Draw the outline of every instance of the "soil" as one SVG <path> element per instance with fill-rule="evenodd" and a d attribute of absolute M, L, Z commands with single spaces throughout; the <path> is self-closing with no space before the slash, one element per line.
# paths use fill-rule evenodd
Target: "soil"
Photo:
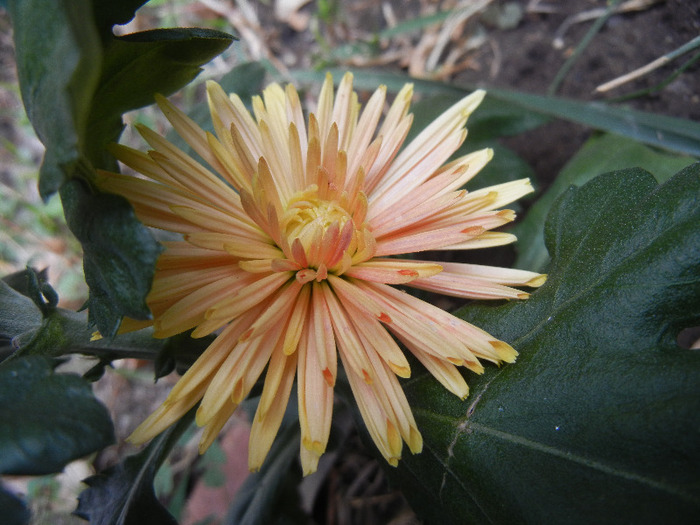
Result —
<path fill-rule="evenodd" d="M 456 29 L 463 34 L 452 35 L 452 45 L 444 48 L 443 59 L 470 33 L 484 32 L 486 41 L 470 54 L 462 71 L 442 79 L 464 85 L 503 88 L 544 95 L 566 61 L 574 52 L 596 19 L 567 25 L 575 16 L 585 12 L 599 17 L 609 2 L 605 0 L 493 0 L 488 7 L 491 16 L 474 17 Z M 632 82 L 627 83 L 603 96 L 594 93 L 597 86 L 641 67 L 689 42 L 700 34 L 700 4 L 690 0 L 640 0 L 619 3 L 623 11 L 612 15 L 583 51 L 556 91 L 558 96 L 580 100 L 606 100 L 653 87 L 663 81 L 692 56 L 692 52 Z M 554 121 L 524 136 L 503 140 L 533 166 L 541 189 L 545 188 L 590 135 L 590 129 L 563 121 Z M 700 60 L 658 93 L 629 100 L 626 104 L 634 109 L 700 121 Z M 319 25 L 328 45 L 340 46 L 354 37 L 361 39 L 387 28 L 386 17 L 378 2 L 355 0 L 350 2 L 329 2 L 336 6 L 334 22 Z M 318 66 L 313 57 L 319 54 L 318 41 L 309 31 L 295 31 L 263 10 L 256 10 L 270 48 L 290 69 Z M 437 10 L 437 6 L 453 7 L 459 2 L 447 0 L 442 2 L 409 0 L 405 2 L 388 2 L 399 20 L 407 20 Z M 360 60 L 351 56 L 340 64 L 355 67 L 359 64 L 403 70 L 408 57 L 387 63 L 380 60 Z M 500 13 L 513 7 L 522 14 L 512 28 L 497 20 Z M 412 46 L 419 46 L 424 42 L 413 32 L 410 36 Z M 307 15 L 317 8 L 313 2 L 300 10 Z"/>
<path fill-rule="evenodd" d="M 686 0 L 669 0 L 657 3 L 643 10 L 613 15 L 583 52 L 560 86 L 557 95 L 578 100 L 606 100 L 593 92 L 597 86 L 643 66 L 685 44 L 700 34 L 700 3 Z M 584 11 L 606 7 L 607 1 L 576 1 L 546 2 L 555 10 L 550 13 L 527 13 L 527 1 L 519 2 L 526 14 L 515 29 L 489 31 L 492 44 L 484 47 L 477 58 L 478 68 L 459 75 L 457 80 L 470 84 L 482 84 L 540 94 L 545 94 L 561 67 L 590 29 L 592 22 L 572 25 L 563 37 L 563 46 L 559 49 L 553 44 L 554 36 L 568 18 Z M 570 123 L 555 121 L 523 136 L 508 140 L 508 144 L 532 165 L 541 183 L 551 180 L 590 134 L 590 130 Z M 635 109 L 700 121 L 700 64 L 696 64 L 654 96 L 639 97 L 626 103 Z M 652 73 L 612 91 L 611 95 L 617 96 L 652 87 L 661 82 L 689 57 L 685 56 Z"/>

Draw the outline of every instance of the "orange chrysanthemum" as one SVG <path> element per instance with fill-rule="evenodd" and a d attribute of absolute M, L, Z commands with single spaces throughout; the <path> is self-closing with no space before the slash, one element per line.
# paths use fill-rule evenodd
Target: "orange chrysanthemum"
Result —
<path fill-rule="evenodd" d="M 200 402 L 195 422 L 204 428 L 199 450 L 205 451 L 266 368 L 263 391 L 251 429 L 249 467 L 259 469 L 278 431 L 296 376 L 303 471 L 313 472 L 328 442 L 339 356 L 370 435 L 389 464 L 397 465 L 404 440 L 413 454 L 422 450 L 422 438 L 397 377 L 410 377 L 410 367 L 397 339 L 450 391 L 464 399 L 469 391 L 458 365 L 481 374 L 480 359 L 497 363 L 514 361 L 517 353 L 507 344 L 460 319 L 390 285 L 404 285 L 458 297 L 520 300 L 528 295 L 508 285 L 539 286 L 545 277 L 533 272 L 457 263 L 441 263 L 392 256 L 435 250 L 463 250 L 512 243 L 514 236 L 489 231 L 514 219 L 513 211 L 498 209 L 533 190 L 526 179 L 468 193 L 460 188 L 491 159 L 492 150 L 483 150 L 446 162 L 466 138 L 465 122 L 485 94 L 480 90 L 456 103 L 401 150 L 413 118 L 408 112 L 413 88 L 409 84 L 400 91 L 378 129 L 387 89 L 377 88 L 361 112 L 350 74 L 345 75 L 335 95 L 330 75 L 322 87 L 316 112 L 305 121 L 295 87 L 272 84 L 253 103 L 253 117 L 236 95 L 229 96 L 213 81 L 206 88 L 216 135 L 204 131 L 161 96 L 157 102 L 178 133 L 209 166 L 210 170 L 146 127 L 138 130 L 153 149 L 147 154 L 122 146 L 114 147 L 115 156 L 148 179 L 103 172 L 100 187 L 130 199 L 140 220 L 150 226 L 182 234 L 182 239 L 164 243 L 149 298 L 156 337 L 167 337 L 191 329 L 195 338 L 221 331 L 213 342 L 175 386 L 166 401 L 132 433 L 131 442 L 147 442 Z"/>

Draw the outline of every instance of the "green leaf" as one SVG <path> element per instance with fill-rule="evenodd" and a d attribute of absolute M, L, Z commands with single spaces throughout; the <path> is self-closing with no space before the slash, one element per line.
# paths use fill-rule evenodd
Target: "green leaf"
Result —
<path fill-rule="evenodd" d="M 6 490 L 0 484 L 0 516 L 2 516 L 3 522 L 6 525 L 28 525 L 30 522 L 30 513 L 25 504 L 18 498 Z"/>
<path fill-rule="evenodd" d="M 88 478 L 83 482 L 89 487 L 79 495 L 78 506 L 74 514 L 89 521 L 91 525 L 128 525 L 142 523 L 157 525 L 177 525 L 176 520 L 156 498 L 153 486 L 154 476 L 182 433 L 191 424 L 196 410 L 192 410 L 177 423 L 152 440 L 147 447 L 137 454 L 128 457 L 120 463 L 94 476 Z"/>
<path fill-rule="evenodd" d="M 104 152 L 104 145 L 119 138 L 122 128 L 121 115 L 126 111 L 152 103 L 154 92 L 169 94 L 190 82 L 200 72 L 200 66 L 227 48 L 233 39 L 230 35 L 207 29 L 166 29 L 143 32 L 116 38 L 110 33 L 111 25 L 128 21 L 143 2 L 132 0 L 116 3 L 103 0 L 60 0 L 48 3 L 39 0 L 13 1 L 9 4 L 13 21 L 21 90 L 28 116 L 46 149 L 46 153 L 40 174 L 40 193 L 45 199 L 59 189 L 64 181 L 75 176 L 89 179 L 84 166 L 90 163 L 96 167 L 115 168 L 114 160 Z"/>
<path fill-rule="evenodd" d="M 581 124 L 604 131 L 619 134 L 643 143 L 690 155 L 700 156 L 700 124 L 690 120 L 639 111 L 626 107 L 617 107 L 600 102 L 584 102 L 557 97 L 536 95 L 492 88 L 488 91 L 497 100 L 516 103 L 527 109 L 543 114 Z"/>
<path fill-rule="evenodd" d="M 123 315 L 136 319 L 148 319 L 151 313 L 145 301 L 153 278 L 155 262 L 161 250 L 160 246 L 145 227 L 137 219 L 129 203 L 121 197 L 108 194 L 90 194 L 79 180 L 71 180 L 62 187 L 61 194 L 68 224 L 84 248 L 84 277 L 91 290 L 87 305 L 89 309 L 88 323 L 96 325 L 103 336 L 112 337 L 116 332 Z"/>
<path fill-rule="evenodd" d="M 9 6 L 13 24 L 18 73 L 23 101 L 29 118 L 39 138 L 47 148 L 40 172 L 40 193 L 45 199 L 57 190 L 65 179 L 66 175 L 82 156 L 82 150 L 92 95 L 99 81 L 101 62 L 101 45 L 99 35 L 92 23 L 92 6 L 90 0 L 58 0 L 51 2 L 40 0 L 11 0 Z"/>
<path fill-rule="evenodd" d="M 106 145 L 117 140 L 123 128 L 121 115 L 127 111 L 152 104 L 155 92 L 168 96 L 192 81 L 201 72 L 201 66 L 225 50 L 234 39 L 229 35 L 215 30 L 191 28 L 147 30 L 112 39 L 104 50 L 103 63 L 100 81 L 93 95 L 89 119 L 87 124 L 85 146 L 86 156 L 98 167 L 110 167 L 113 160 L 105 149 Z"/>
<path fill-rule="evenodd" d="M 41 325 L 42 321 L 42 313 L 38 306 L 28 297 L 15 290 L 3 278 L 0 282 L 0 359 L 12 353 L 32 338 Z"/>
<path fill-rule="evenodd" d="M 293 496 L 287 492 L 286 497 L 281 497 L 285 491 L 284 487 L 290 475 L 301 479 L 301 473 L 295 470 L 290 472 L 294 462 L 299 453 L 299 427 L 295 424 L 289 424 L 282 430 L 273 443 L 271 450 L 259 471 L 248 476 L 238 492 L 233 504 L 230 508 L 224 523 L 228 525 L 254 525 L 264 523 L 273 523 L 278 517 L 280 503 L 288 508 Z"/>
<path fill-rule="evenodd" d="M 85 276 L 90 289 L 90 319 L 107 337 L 115 333 L 122 317 L 147 318 L 150 314 L 145 302 L 159 249 L 150 234 L 134 217 L 129 204 L 115 197 L 92 195 L 75 180 L 93 181 L 95 168 L 116 169 L 116 161 L 104 150 L 107 143 L 117 140 L 122 129 L 121 113 L 152 102 L 155 91 L 169 94 L 191 81 L 198 74 L 201 66 L 230 45 L 232 37 L 223 33 L 202 29 L 155 30 L 116 38 L 107 30 L 114 24 L 128 20 L 143 2 L 131 0 L 117 4 L 98 0 L 93 3 L 86 0 L 59 0 L 47 3 L 40 0 L 14 1 L 9 5 L 13 21 L 21 90 L 28 115 L 46 149 L 39 182 L 40 192 L 45 199 L 60 188 L 68 225 L 82 244 L 85 252 Z"/>
<path fill-rule="evenodd" d="M 0 365 L 0 419 L 3 423 L 0 427 L 0 473 L 17 475 L 38 475 L 59 472 L 69 462 L 101 449 L 114 442 L 112 422 L 106 409 L 94 396 L 89 384 L 78 376 L 71 374 L 58 374 L 53 371 L 55 362 L 43 357 L 32 356 L 6 361 Z"/>
<path fill-rule="evenodd" d="M 529 210 L 526 218 L 513 229 L 518 238 L 516 267 L 536 271 L 543 271 L 549 259 L 544 242 L 544 226 L 547 215 L 556 199 L 571 185 L 581 186 L 601 173 L 637 166 L 642 167 L 653 174 L 658 182 L 665 182 L 676 172 L 694 162 L 693 158 L 666 154 L 655 150 L 626 137 L 605 134 L 590 138 L 561 171 L 550 188 Z"/>
<path fill-rule="evenodd" d="M 548 282 L 527 301 L 496 307 L 483 306 L 462 310 L 467 320 L 512 344 L 521 354 L 515 364 L 489 368 L 481 377 L 469 376 L 471 396 L 462 403 L 426 374 L 418 373 L 404 386 L 425 441 L 423 454 L 405 457 L 391 475 L 426 519 L 438 523 L 695 523 L 700 511 L 700 428 L 696 422 L 700 407 L 700 353 L 680 348 L 675 341 L 680 330 L 700 322 L 700 164 L 685 169 L 660 187 L 649 173 L 636 168 L 600 176 L 581 188 L 570 188 L 557 202 L 548 217 L 546 239 L 553 258 Z"/>
<path fill-rule="evenodd" d="M 152 329 L 148 328 L 110 338 L 93 339 L 94 330 L 88 326 L 86 313 L 48 306 L 42 311 L 32 299 L 26 295 L 29 291 L 26 283 L 29 275 L 36 275 L 33 270 L 29 269 L 0 279 L 0 360 L 11 355 L 15 358 L 33 355 L 56 357 L 77 353 L 99 357 L 99 362 L 83 377 L 98 380 L 106 366 L 113 360 L 127 358 L 148 359 L 156 361 L 156 379 L 175 369 L 182 373 L 188 368 L 213 340 L 213 336 L 195 339 L 189 338 L 189 332 L 166 339 L 157 339 L 152 336 Z M 6 283 L 8 282 L 26 293 L 21 293 Z M 38 279 L 44 279 L 40 271 Z"/>

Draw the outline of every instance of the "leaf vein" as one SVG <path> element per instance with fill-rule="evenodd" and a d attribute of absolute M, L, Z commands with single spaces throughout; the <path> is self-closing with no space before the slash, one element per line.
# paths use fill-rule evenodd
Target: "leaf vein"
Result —
<path fill-rule="evenodd" d="M 469 422 L 469 427 L 473 430 L 479 431 L 499 439 L 568 461 L 570 461 L 597 471 L 647 486 L 651 488 L 671 494 L 694 503 L 698 502 L 696 498 L 674 486 L 654 480 L 638 474 L 621 470 L 592 459 L 569 452 L 563 451 L 551 446 L 535 441 L 491 428 L 475 422 Z"/>

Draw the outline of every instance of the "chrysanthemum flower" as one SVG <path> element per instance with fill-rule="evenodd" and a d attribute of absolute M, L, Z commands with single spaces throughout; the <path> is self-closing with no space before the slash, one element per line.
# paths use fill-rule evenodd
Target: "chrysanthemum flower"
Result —
<path fill-rule="evenodd" d="M 511 243 L 514 236 L 490 231 L 514 219 L 514 212 L 500 208 L 533 190 L 527 179 L 470 192 L 459 189 L 491 159 L 492 150 L 482 150 L 447 162 L 466 138 L 465 122 L 485 94 L 480 90 L 457 102 L 402 149 L 413 118 L 408 112 L 413 88 L 408 84 L 399 92 L 380 125 L 387 89 L 377 88 L 362 111 L 349 74 L 345 75 L 336 92 L 328 75 L 319 96 L 317 111 L 305 120 L 296 89 L 273 84 L 252 100 L 253 116 L 236 95 L 227 96 L 214 81 L 206 89 L 216 134 L 205 132 L 163 97 L 156 101 L 179 134 L 207 164 L 200 163 L 145 126 L 137 129 L 153 149 L 146 154 L 118 145 L 113 151 L 122 162 L 148 178 L 101 173 L 100 187 L 128 198 L 144 224 L 182 234 L 181 239 L 165 243 L 148 299 L 156 337 L 167 337 L 192 329 L 193 338 L 218 333 L 214 341 L 177 383 L 165 402 L 132 433 L 130 440 L 137 443 L 151 439 L 200 402 L 195 422 L 204 428 L 199 451 L 206 450 L 267 367 L 263 390 L 251 428 L 249 467 L 259 469 L 278 431 L 296 376 L 303 471 L 313 472 L 328 443 L 339 357 L 369 432 L 387 462 L 397 465 L 404 440 L 413 454 L 422 450 L 422 438 L 397 377 L 409 377 L 411 370 L 399 341 L 450 391 L 464 399 L 469 391 L 459 366 L 482 374 L 482 361 L 513 362 L 517 354 L 511 346 L 443 310 L 392 286 L 402 285 L 458 297 L 488 299 L 525 299 L 527 294 L 510 286 L 540 286 L 543 275 L 520 270 L 394 257 L 434 250 L 467 250 Z"/>

